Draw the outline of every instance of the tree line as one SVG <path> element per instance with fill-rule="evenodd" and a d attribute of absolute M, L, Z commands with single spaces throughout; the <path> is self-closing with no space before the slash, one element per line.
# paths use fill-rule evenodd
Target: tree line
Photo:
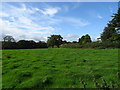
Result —
<path fill-rule="evenodd" d="M 15 42 L 15 39 L 11 36 L 6 36 L 2 39 L 5 41 L 2 41 L 2 49 L 25 49 L 42 48 L 46 48 L 50 47 L 52 48 L 56 47 L 61 48 L 59 47 L 64 48 L 120 48 L 120 8 L 119 8 L 117 13 L 112 16 L 114 18 L 110 21 L 109 21 L 107 25 L 104 29 L 101 35 L 100 36 L 100 41 L 98 41 L 92 42 L 90 35 L 87 34 L 82 36 L 82 37 L 78 39 L 78 41 L 69 42 L 65 40 L 62 39 L 64 38 L 60 35 L 52 35 L 49 37 L 48 38 L 47 42 L 42 41 L 36 42 L 32 40 L 21 40 L 17 42 Z"/>
<path fill-rule="evenodd" d="M 6 36 L 3 38 L 2 45 L 2 49 L 27 49 L 42 48 L 48 48 L 49 47 L 54 48 L 55 47 L 59 48 L 62 46 L 60 45 L 68 44 L 68 45 L 72 43 L 77 44 L 75 43 L 84 44 L 88 43 L 92 42 L 92 41 L 89 35 L 87 34 L 85 35 L 80 38 L 79 38 L 78 42 L 76 41 L 71 42 L 67 42 L 65 39 L 63 42 L 63 37 L 60 35 L 52 35 L 49 37 L 48 38 L 47 42 L 42 41 L 36 42 L 32 40 L 21 40 L 17 42 L 16 41 L 12 36 Z"/>
<path fill-rule="evenodd" d="M 4 39 L 4 41 L 2 41 L 2 49 L 28 49 L 41 48 L 47 48 L 47 43 L 43 41 L 36 42 L 32 40 L 21 40 L 17 42 L 15 40 L 12 36 L 5 36 Z"/>

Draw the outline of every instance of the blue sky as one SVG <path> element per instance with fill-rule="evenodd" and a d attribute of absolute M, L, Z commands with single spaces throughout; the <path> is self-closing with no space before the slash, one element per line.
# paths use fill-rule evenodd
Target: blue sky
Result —
<path fill-rule="evenodd" d="M 56 2 L 48 2 L 50 3 L 35 2 L 10 2 L 8 3 L 6 2 L 2 3 L 2 9 L 0 12 L 0 22 L 2 22 L 0 25 L 2 28 L 2 35 L 12 35 L 16 40 L 20 40 L 22 39 L 40 41 L 38 40 L 46 41 L 48 36 L 52 35 L 53 34 L 61 34 L 59 35 L 63 36 L 64 40 L 71 41 L 77 41 L 79 37 L 80 37 L 83 35 L 88 34 L 91 36 L 92 40 L 96 40 L 96 38 L 100 36 L 100 35 L 103 31 L 104 28 L 107 24 L 112 18 L 111 16 L 118 11 L 118 3 L 116 2 L 60 2 L 62 3 Z"/>

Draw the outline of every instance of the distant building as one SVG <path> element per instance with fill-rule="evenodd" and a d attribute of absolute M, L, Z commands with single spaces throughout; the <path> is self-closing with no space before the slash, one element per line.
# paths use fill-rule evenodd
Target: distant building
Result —
<path fill-rule="evenodd" d="M 98 39 L 96 40 L 101 42 L 101 38 L 96 38 Z"/>

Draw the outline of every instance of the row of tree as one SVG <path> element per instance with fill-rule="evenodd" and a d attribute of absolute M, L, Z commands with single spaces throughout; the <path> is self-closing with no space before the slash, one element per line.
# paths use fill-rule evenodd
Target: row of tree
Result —
<path fill-rule="evenodd" d="M 46 48 L 50 47 L 54 48 L 55 46 L 59 48 L 61 44 L 66 44 L 75 43 L 84 44 L 92 42 L 90 37 L 87 33 L 87 35 L 85 35 L 78 39 L 80 40 L 77 42 L 78 41 L 68 42 L 65 40 L 63 42 L 63 37 L 60 35 L 52 35 L 49 37 L 48 38 L 47 43 L 45 42 L 41 42 L 43 41 L 36 42 L 32 40 L 27 41 L 29 40 L 21 40 L 17 42 L 15 40 L 12 36 L 6 36 L 2 39 L 4 40 L 2 43 L 2 49 L 26 49 L 41 48 Z"/>
<path fill-rule="evenodd" d="M 81 45 L 85 44 L 90 43 L 92 42 L 91 37 L 87 34 L 85 35 L 84 35 L 80 38 L 79 38 L 78 42 L 76 41 L 71 42 L 63 41 L 63 37 L 60 35 L 50 35 L 52 36 L 48 37 L 48 39 L 47 43 L 48 47 L 52 47 L 52 49 L 55 45 L 56 46 L 59 48 L 61 44 L 69 44 L 74 43 L 72 44 L 79 43 Z"/>
<path fill-rule="evenodd" d="M 29 40 L 21 40 L 17 42 L 15 42 L 15 39 L 11 36 L 7 36 L 3 39 L 5 40 L 2 42 L 2 49 L 28 49 L 41 48 L 47 48 L 47 43 L 41 41 L 37 42 L 36 42 L 32 40 L 27 41 Z"/>

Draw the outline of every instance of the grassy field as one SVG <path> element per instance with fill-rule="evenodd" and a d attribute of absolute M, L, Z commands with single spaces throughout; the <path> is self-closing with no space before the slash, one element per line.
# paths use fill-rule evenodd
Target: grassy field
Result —
<path fill-rule="evenodd" d="M 101 86 L 102 82 L 102 78 L 106 80 L 107 84 L 111 85 L 111 82 L 115 83 L 115 87 L 117 87 L 118 81 L 117 73 L 118 71 L 118 49 L 59 49 L 55 48 L 55 49 L 28 49 L 22 50 L 24 49 L 16 50 L 3 50 L 2 69 L 3 70 L 2 75 L 3 75 L 2 80 L 2 84 L 3 88 L 52 88 L 83 88 L 83 84 L 81 83 L 82 79 L 87 84 L 86 88 L 95 88 L 93 79 L 96 79 Z"/>

